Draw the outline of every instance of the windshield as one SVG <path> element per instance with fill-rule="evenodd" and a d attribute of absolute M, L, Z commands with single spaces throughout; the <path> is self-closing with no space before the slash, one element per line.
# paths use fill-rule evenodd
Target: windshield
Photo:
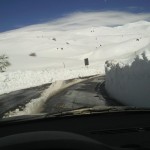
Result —
<path fill-rule="evenodd" d="M 0 3 L 0 91 L 0 119 L 9 118 L 15 116 L 22 116 L 45 115 L 56 114 L 64 112 L 81 110 L 86 109 L 93 111 L 99 110 L 99 111 L 112 109 L 119 111 L 123 108 L 150 108 L 150 6 L 150 0 L 87 0 L 47 0 L 1 0 Z"/>

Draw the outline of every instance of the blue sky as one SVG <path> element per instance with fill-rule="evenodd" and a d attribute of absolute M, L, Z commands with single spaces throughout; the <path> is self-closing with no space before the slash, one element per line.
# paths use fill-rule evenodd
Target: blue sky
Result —
<path fill-rule="evenodd" d="M 63 17 L 63 16 L 76 12 L 88 12 L 111 11 L 109 10 L 137 13 L 150 13 L 150 0 L 0 0 L 0 32 L 2 32 L 22 27 L 34 24 L 37 24 L 46 22 Z"/>

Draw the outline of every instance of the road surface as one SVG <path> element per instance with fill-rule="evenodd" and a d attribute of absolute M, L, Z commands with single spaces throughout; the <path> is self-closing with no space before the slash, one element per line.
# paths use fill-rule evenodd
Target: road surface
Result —
<path fill-rule="evenodd" d="M 9 111 L 14 110 L 18 108 L 19 110 L 23 109 L 24 106 L 33 99 L 40 97 L 42 92 L 50 86 L 50 84 L 46 84 L 39 86 L 26 89 L 24 89 L 20 90 L 5 94 L 1 95 L 0 96 L 0 118 L 2 118 L 5 113 Z"/>
<path fill-rule="evenodd" d="M 44 106 L 43 111 L 45 113 L 56 113 L 74 109 L 82 108 L 87 107 L 91 107 L 99 105 L 104 106 L 118 106 L 122 105 L 120 104 L 114 100 L 109 97 L 106 92 L 104 86 L 105 77 L 104 76 L 100 76 L 93 79 L 88 80 L 74 85 L 70 87 L 56 95 L 49 99 L 47 101 Z"/>
<path fill-rule="evenodd" d="M 87 79 L 86 81 L 78 83 L 66 89 L 54 96 L 48 99 L 43 107 L 43 109 L 42 113 L 56 113 L 69 110 L 81 108 L 97 106 L 97 105 L 106 106 L 118 106 L 122 105 L 118 103 L 114 100 L 109 97 L 105 90 L 104 85 L 105 78 L 104 76 L 100 76 L 92 79 Z M 22 112 L 24 108 L 27 103 L 28 103 L 33 99 L 39 98 L 44 90 L 48 88 L 51 84 L 50 83 L 48 84 L 42 85 L 40 86 L 16 91 L 6 94 L 0 95 L 0 118 L 2 118 L 5 113 L 18 109 Z"/>

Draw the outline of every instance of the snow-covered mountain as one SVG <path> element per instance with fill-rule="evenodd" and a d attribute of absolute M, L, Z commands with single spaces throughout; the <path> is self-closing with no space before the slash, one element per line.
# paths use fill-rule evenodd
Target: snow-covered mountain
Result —
<path fill-rule="evenodd" d="M 150 36 L 150 22 L 141 21 L 138 22 L 127 24 L 123 26 L 111 27 L 104 27 L 104 26 L 84 28 L 80 29 L 63 30 L 53 30 L 52 26 L 48 24 L 38 25 L 31 26 L 12 31 L 6 32 L 0 34 L 0 50 L 1 54 L 7 54 L 10 58 L 11 66 L 8 70 L 29 70 L 33 69 L 56 68 L 63 68 L 64 66 L 69 68 L 80 67 L 84 66 L 83 62 L 84 58 L 88 57 L 92 66 L 94 65 L 99 66 L 102 61 L 103 64 L 105 60 L 109 59 L 120 58 L 124 58 L 147 46 L 149 44 Z M 28 56 L 32 53 L 36 53 L 36 57 Z"/>
<path fill-rule="evenodd" d="M 107 21 L 100 21 L 95 19 L 94 24 L 91 24 L 92 19 L 93 15 L 88 14 L 85 18 L 83 14 L 80 14 L 80 17 L 74 16 L 74 21 L 70 15 L 68 18 L 57 20 L 53 22 L 25 27 L 18 29 L 6 32 L 0 33 L 0 54 L 8 54 L 11 65 L 5 73 L 0 73 L 0 94 L 23 88 L 39 85 L 44 83 L 53 82 L 57 80 L 62 80 L 75 77 L 82 76 L 104 73 L 104 65 L 106 60 L 110 60 L 114 59 L 119 61 L 123 61 L 132 62 L 135 56 L 140 53 L 149 46 L 150 42 L 150 22 L 146 21 L 137 21 L 137 18 L 140 17 L 144 19 L 145 16 L 140 16 L 134 18 L 132 15 L 131 19 L 128 14 L 123 20 L 120 16 L 121 24 L 117 26 L 118 22 L 110 24 L 111 18 L 113 19 L 113 15 L 110 15 Z M 84 65 L 84 58 L 89 58 L 90 64 L 88 70 Z M 127 18 L 133 22 L 131 23 L 126 22 Z M 94 14 L 98 19 L 99 15 Z M 37 56 L 29 56 L 33 54 Z M 111 25 L 109 25 L 105 26 L 106 23 Z"/>

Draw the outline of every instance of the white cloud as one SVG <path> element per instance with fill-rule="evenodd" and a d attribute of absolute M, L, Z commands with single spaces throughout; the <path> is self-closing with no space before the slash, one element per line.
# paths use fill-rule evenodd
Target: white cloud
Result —
<path fill-rule="evenodd" d="M 104 26 L 112 26 L 123 25 L 129 23 L 141 21 L 150 21 L 150 13 L 135 13 L 116 11 L 104 11 L 102 12 L 76 12 L 65 16 L 56 20 L 48 22 L 43 24 L 38 24 L 40 25 L 36 28 L 45 28 L 47 27 L 50 31 L 50 29 L 55 30 L 65 30 L 82 28 Z M 36 30 L 36 29 L 35 25 L 32 29 Z M 45 25 L 45 26 L 42 25 L 46 24 Z"/>
<path fill-rule="evenodd" d="M 142 7 L 132 6 L 128 6 L 130 7 L 127 7 L 127 9 L 135 11 L 133 10 L 142 10 L 144 8 Z"/>
<path fill-rule="evenodd" d="M 65 29 L 74 28 L 83 27 L 100 26 L 111 26 L 122 25 L 133 22 L 142 21 L 140 20 L 150 21 L 150 13 L 131 13 L 127 12 L 113 11 L 106 11 L 102 12 L 78 12 L 68 15 L 67 15 L 60 19 L 56 20 L 52 22 L 49 22 L 49 24 L 58 28 Z"/>

